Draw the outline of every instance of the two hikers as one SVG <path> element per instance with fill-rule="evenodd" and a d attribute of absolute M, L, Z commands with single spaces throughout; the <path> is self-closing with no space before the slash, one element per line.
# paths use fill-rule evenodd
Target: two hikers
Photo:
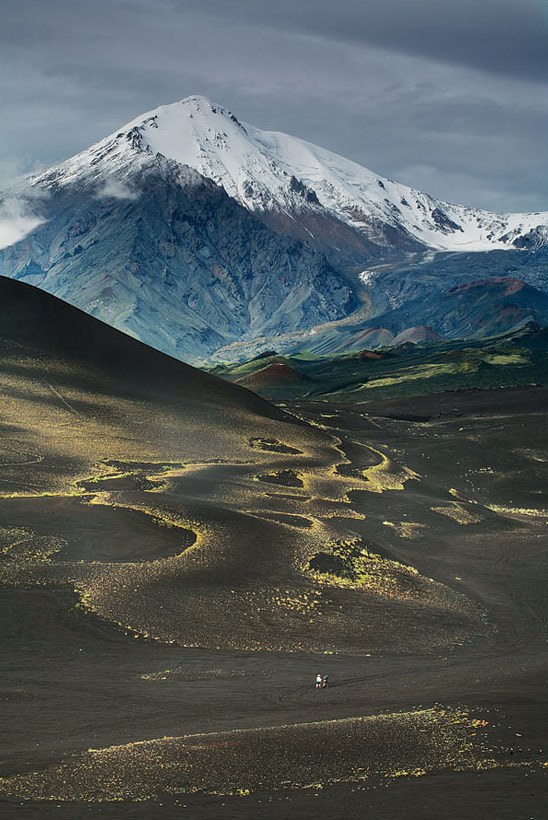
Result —
<path fill-rule="evenodd" d="M 326 675 L 322 676 L 321 674 L 317 674 L 315 681 L 315 687 L 316 689 L 325 688 L 328 686 L 328 676 Z"/>

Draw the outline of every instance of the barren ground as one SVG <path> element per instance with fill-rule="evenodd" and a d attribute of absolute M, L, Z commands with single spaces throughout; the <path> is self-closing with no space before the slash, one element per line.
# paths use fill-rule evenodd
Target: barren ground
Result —
<path fill-rule="evenodd" d="M 154 353 L 131 365 L 142 346 L 123 337 L 117 370 L 80 351 L 44 353 L 39 340 L 16 337 L 4 348 L 0 571 L 3 636 L 0 695 L 5 720 L 0 762 L 2 812 L 6 818 L 345 817 L 414 818 L 541 818 L 544 806 L 543 774 L 548 760 L 545 728 L 547 529 L 544 424 L 545 392 L 536 388 L 451 394 L 372 405 L 292 404 L 287 415 L 236 387 L 215 381 Z M 330 687 L 317 692 L 312 684 L 317 671 L 329 675 Z"/>

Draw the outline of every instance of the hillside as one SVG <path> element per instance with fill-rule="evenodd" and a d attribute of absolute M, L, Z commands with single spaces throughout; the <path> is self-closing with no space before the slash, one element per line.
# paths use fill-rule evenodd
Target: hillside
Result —
<path fill-rule="evenodd" d="M 354 353 L 328 356 L 298 355 L 282 358 L 277 354 L 243 363 L 218 365 L 211 371 L 224 378 L 248 386 L 260 395 L 282 401 L 299 398 L 336 402 L 366 403 L 407 396 L 436 395 L 436 401 L 443 392 L 459 390 L 479 390 L 530 385 L 544 385 L 548 383 L 545 356 L 548 339 L 548 331 L 532 326 L 515 332 L 478 340 L 463 339 L 450 341 L 431 338 L 431 334 L 417 331 L 418 342 L 409 341 L 408 333 L 400 335 L 400 344 L 392 337 L 390 347 L 378 347 L 374 352 L 366 348 Z M 292 380 L 280 378 L 275 382 L 265 382 L 260 375 L 268 368 L 273 368 L 280 360 L 293 374 Z M 372 333 L 357 338 L 360 343 L 371 341 Z"/>
<path fill-rule="evenodd" d="M 545 647 L 545 550 L 540 539 L 546 519 L 544 415 L 545 392 L 537 388 L 458 393 L 368 405 L 294 402 L 286 413 L 245 389 L 168 358 L 31 285 L 0 278 L 1 344 L 0 608 L 3 622 L 0 694 L 5 719 L 0 766 L 0 800 L 3 816 L 142 818 L 173 820 L 184 810 L 211 815 L 222 809 L 251 820 L 265 804 L 272 819 L 291 806 L 304 816 L 334 817 L 341 804 L 361 812 L 373 786 L 415 785 L 436 804 L 451 791 L 476 795 L 477 819 L 494 791 L 512 808 L 521 804 L 523 789 L 537 788 L 545 759 L 543 732 L 544 672 L 539 660 Z M 392 352 L 358 357 L 362 365 L 382 365 Z M 514 746 L 528 776 L 517 790 Z M 329 687 L 316 691 L 312 682 L 318 672 L 329 676 Z M 307 357 L 282 365 L 292 379 Z M 255 361 L 259 371 L 272 365 L 267 357 Z"/>
<path fill-rule="evenodd" d="M 323 648 L 336 644 L 358 653 L 366 632 L 371 640 L 399 644 L 401 639 L 389 626 L 373 638 L 374 622 L 360 625 L 362 603 L 341 591 L 325 592 L 326 605 L 332 593 L 346 612 L 343 619 L 324 624 L 307 618 L 308 604 L 292 609 L 274 604 L 282 584 L 296 600 L 313 601 L 316 580 L 306 569 L 308 559 L 322 546 L 327 552 L 346 531 L 345 518 L 350 513 L 347 493 L 361 483 L 332 470 L 343 459 L 333 437 L 272 406 L 248 390 L 164 356 L 44 292 L 23 283 L 0 278 L 2 311 L 1 319 L 4 450 L 8 455 L 1 479 L 0 511 L 7 541 L 0 579 L 9 585 L 34 585 L 74 590 L 92 613 L 135 632 L 178 643 L 239 648 Z M 415 614 L 422 623 L 437 594 L 417 578 L 417 594 L 425 599 Z M 435 640 L 447 640 L 455 625 L 450 613 Z M 375 572 L 396 573 L 392 581 L 397 587 L 400 570 L 380 561 Z M 369 592 L 383 611 L 394 604 L 373 588 Z M 24 548 L 12 539 L 25 529 Z M 216 610 L 204 619 L 205 601 Z M 164 606 L 150 606 L 160 593 Z"/>
<path fill-rule="evenodd" d="M 446 203 L 388 179 L 328 151 L 289 135 L 261 130 L 240 121 L 230 111 L 201 97 L 190 97 L 141 116 L 67 161 L 30 178 L 26 189 L 15 197 L 16 211 L 25 215 L 26 233 L 12 236 L 12 244 L 0 250 L 0 274 L 36 285 L 167 354 L 192 363 L 247 359 L 270 348 L 293 354 L 306 348 L 320 355 L 354 349 L 354 341 L 375 329 L 378 344 L 387 344 L 386 329 L 396 336 L 423 324 L 442 337 L 463 336 L 463 324 L 450 292 L 467 283 L 510 276 L 526 283 L 518 309 L 501 318 L 496 327 L 481 315 L 473 324 L 474 337 L 516 328 L 532 320 L 544 325 L 546 272 L 542 254 L 548 228 L 546 213 L 499 215 Z M 492 308 L 497 311 L 500 294 L 492 292 Z M 0 198 L 10 205 L 7 191 Z"/>

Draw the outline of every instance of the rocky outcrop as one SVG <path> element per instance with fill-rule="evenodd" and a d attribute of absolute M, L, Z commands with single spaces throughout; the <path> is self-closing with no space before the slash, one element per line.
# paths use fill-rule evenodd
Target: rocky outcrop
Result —
<path fill-rule="evenodd" d="M 263 335 L 274 337 L 299 327 L 304 328 L 347 316 L 358 304 L 352 285 L 309 246 L 289 237 L 279 236 L 227 195 L 224 190 L 187 168 L 183 175 L 179 165 L 158 155 L 139 167 L 124 184 L 141 193 L 138 198 L 103 197 L 77 181 L 45 201 L 45 223 L 25 240 L 0 252 L 1 273 L 34 284 L 170 355 L 197 363 L 207 358 L 214 350 L 233 341 Z"/>

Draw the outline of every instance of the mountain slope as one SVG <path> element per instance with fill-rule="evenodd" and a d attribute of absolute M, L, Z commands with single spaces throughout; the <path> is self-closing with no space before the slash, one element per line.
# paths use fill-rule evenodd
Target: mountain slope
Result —
<path fill-rule="evenodd" d="M 201 417 L 213 436 L 216 424 L 223 425 L 227 408 L 279 420 L 285 418 L 279 411 L 250 392 L 165 355 L 33 286 L 0 276 L 0 339 L 2 343 L 4 373 L 16 373 L 31 376 L 34 371 L 40 374 L 37 383 L 45 379 L 56 380 L 101 393 L 108 382 L 113 392 L 123 396 L 153 395 L 158 392 L 168 395 L 177 395 L 178 401 L 193 406 L 192 417 Z M 10 361 L 18 363 L 12 370 Z"/>
<path fill-rule="evenodd" d="M 393 345 L 397 339 L 392 338 L 390 345 L 374 352 L 365 350 L 348 354 L 336 354 L 319 357 L 298 355 L 285 358 L 275 354 L 265 359 L 254 359 L 246 363 L 218 365 L 211 371 L 235 383 L 248 386 L 260 395 L 282 401 L 294 400 L 368 403 L 398 397 L 409 399 L 413 396 L 438 394 L 432 401 L 431 413 L 435 413 L 440 401 L 440 394 L 449 392 L 492 389 L 522 385 L 546 385 L 548 381 L 545 359 L 548 330 L 531 325 L 517 331 L 488 338 L 446 340 L 431 338 L 424 328 L 417 328 L 417 336 L 424 335 L 422 340 Z M 263 375 L 268 367 L 272 369 L 281 361 L 286 371 L 298 373 L 298 378 L 266 380 Z"/>
<path fill-rule="evenodd" d="M 488 279 L 460 284 L 438 292 L 432 292 L 428 300 L 422 296 L 405 302 L 401 305 L 375 318 L 375 323 L 400 336 L 415 323 L 425 326 L 444 338 L 478 338 L 511 332 L 531 323 L 543 326 L 548 325 L 548 307 L 545 296 L 542 292 L 513 277 L 493 277 Z M 346 335 L 352 334 L 352 324 L 345 327 Z M 361 323 L 354 325 L 355 332 L 361 332 Z"/>
<path fill-rule="evenodd" d="M 441 202 L 379 176 L 324 149 L 283 134 L 262 131 L 237 120 L 229 111 L 200 97 L 191 97 L 141 116 L 87 150 L 30 180 L 33 229 L 26 237 L 0 251 L 0 274 L 32 283 L 170 355 L 199 365 L 234 345 L 246 345 L 244 357 L 277 346 L 276 339 L 310 332 L 319 343 L 337 322 L 356 333 L 385 326 L 374 319 L 394 309 L 436 298 L 452 287 L 488 277 L 477 275 L 475 258 L 497 256 L 490 269 L 491 276 L 506 276 L 517 266 L 506 262 L 509 255 L 533 262 L 519 266 L 519 278 L 537 287 L 546 280 L 545 266 L 539 260 L 548 225 L 547 214 L 498 215 Z M 419 316 L 409 315 L 409 322 L 396 333 L 427 323 Z M 437 270 L 438 255 L 450 261 Z M 456 326 L 448 329 L 447 336 L 461 332 Z"/>
<path fill-rule="evenodd" d="M 461 338 L 475 339 L 515 331 L 530 324 L 548 326 L 548 307 L 544 293 L 520 280 L 510 277 L 494 277 L 490 279 L 462 283 L 446 289 L 432 288 L 429 297 L 411 298 L 393 309 L 366 319 L 359 315 L 321 325 L 309 330 L 301 330 L 278 336 L 276 342 L 278 350 L 286 356 L 307 352 L 318 356 L 325 356 L 381 348 L 407 341 L 419 341 L 429 335 L 450 339 Z M 244 361 L 262 351 L 272 340 L 257 339 L 236 342 L 219 349 L 212 357 L 212 361 L 223 362 Z"/>
<path fill-rule="evenodd" d="M 98 197 L 92 179 L 60 189 L 47 205 L 50 209 L 48 221 L 24 241 L 0 252 L 0 268 L 2 273 L 33 283 L 171 355 L 198 363 L 222 345 L 250 336 L 271 336 L 346 316 L 358 303 L 353 287 L 312 248 L 289 237 L 279 237 L 209 180 L 160 156 L 146 156 L 146 162 L 138 162 L 126 179 L 143 194 L 137 198 Z"/>
<path fill-rule="evenodd" d="M 347 589 L 328 584 L 321 592 L 321 604 L 337 618 L 311 618 L 320 584 L 309 563 L 319 551 L 328 552 L 348 536 L 349 515 L 356 540 L 365 532 L 364 515 L 354 512 L 350 491 L 364 487 L 366 477 L 350 477 L 352 461 L 344 455 L 342 439 L 279 409 L 245 389 L 167 357 L 34 287 L 0 277 L 0 295 L 2 471 L 0 477 L 0 587 L 9 587 L 24 609 L 30 590 L 45 592 L 64 611 L 69 608 L 80 635 L 98 627 L 84 612 L 97 614 L 111 634 L 149 637 L 168 644 L 230 650 L 343 650 L 362 654 L 365 648 L 408 647 L 451 642 L 463 634 L 483 634 L 485 628 L 476 606 L 459 593 L 377 553 L 368 557 L 368 584 Z M 419 476 L 382 455 L 382 487 Z M 379 462 L 378 450 L 364 447 L 359 459 L 363 469 Z M 64 619 L 45 619 L 46 627 L 62 635 Z M 343 461 L 348 468 L 348 477 L 335 469 Z M 39 614 L 32 627 L 45 623 Z"/>
<path fill-rule="evenodd" d="M 545 240 L 548 233 L 548 214 L 494 214 L 477 209 L 441 202 L 428 195 L 380 176 L 332 152 L 283 133 L 263 131 L 239 120 L 227 109 L 198 96 L 191 96 L 177 103 L 160 107 L 137 118 L 112 135 L 53 170 L 34 179 L 33 185 L 58 186 L 81 180 L 99 179 L 107 166 L 112 175 L 123 178 L 142 153 L 159 154 L 191 167 L 223 187 L 229 195 L 249 210 L 266 216 L 285 231 L 313 241 L 317 238 L 307 224 L 323 230 L 330 219 L 361 236 L 364 250 L 392 255 L 395 249 L 418 250 L 424 246 L 441 250 L 481 250 L 510 247 Z"/>

